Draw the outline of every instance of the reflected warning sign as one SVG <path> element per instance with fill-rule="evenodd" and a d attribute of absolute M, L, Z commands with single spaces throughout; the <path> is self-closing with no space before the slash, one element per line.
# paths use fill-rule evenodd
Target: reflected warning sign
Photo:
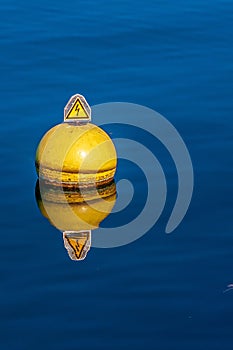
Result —
<path fill-rule="evenodd" d="M 69 231 L 64 231 L 63 233 L 63 237 L 65 248 L 67 249 L 69 256 L 72 260 L 82 260 L 86 258 L 87 253 L 90 249 L 91 243 L 91 231 L 87 230 L 88 231 L 79 231 L 75 232 Z"/>

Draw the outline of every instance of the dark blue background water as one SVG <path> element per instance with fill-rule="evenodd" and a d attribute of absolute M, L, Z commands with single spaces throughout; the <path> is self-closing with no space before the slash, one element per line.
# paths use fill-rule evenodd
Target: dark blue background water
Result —
<path fill-rule="evenodd" d="M 42 349 L 160 349 L 232 349 L 233 335 L 233 292 L 223 293 L 229 283 L 233 282 L 232 182 L 233 38 L 233 4 L 231 0 L 129 1 L 30 1 L 2 0 L 0 5 L 1 69 L 1 126 L 0 130 L 1 148 L 0 214 L 1 230 L 0 257 L 0 281 L 1 349 L 13 350 Z M 195 172 L 195 189 L 192 203 L 184 221 L 172 235 L 165 235 L 164 230 L 174 201 L 177 188 L 176 173 L 165 153 L 158 149 L 168 177 L 170 195 L 164 212 L 156 226 L 140 239 L 129 245 L 112 249 L 92 249 L 84 262 L 72 262 L 63 247 L 62 236 L 39 212 L 34 197 L 36 177 L 34 169 L 34 154 L 41 136 L 53 125 L 62 121 L 63 108 L 70 96 L 78 92 L 84 94 L 91 105 L 113 101 L 134 102 L 153 108 L 168 118 L 179 131 L 189 148 Z M 135 209 L 140 208 L 140 201 L 136 202 Z M 138 194 L 145 188 L 138 186 Z"/>

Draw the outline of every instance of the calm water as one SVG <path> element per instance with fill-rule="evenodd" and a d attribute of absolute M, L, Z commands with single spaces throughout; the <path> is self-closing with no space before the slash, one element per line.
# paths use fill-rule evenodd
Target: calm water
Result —
<path fill-rule="evenodd" d="M 2 0 L 0 7 L 1 67 L 1 182 L 0 218 L 2 235 L 0 246 L 1 266 L 0 312 L 1 318 L 1 350 L 50 349 L 64 350 L 89 349 L 198 349 L 231 349 L 233 340 L 233 291 L 223 293 L 229 283 L 233 283 L 232 181 L 233 39 L 233 4 L 231 0 L 129 1 L 44 1 L 34 2 L 28 1 Z M 160 145 L 155 144 L 156 153 L 167 176 L 169 194 L 165 209 L 156 226 L 140 239 L 129 245 L 112 249 L 92 249 L 84 262 L 72 262 L 63 247 L 62 235 L 39 213 L 34 196 L 36 177 L 34 166 L 35 150 L 42 135 L 52 126 L 62 121 L 63 108 L 70 96 L 77 92 L 84 94 L 91 105 L 105 102 L 118 101 L 138 103 L 153 108 L 168 118 L 179 131 L 189 148 L 195 172 L 195 189 L 191 206 L 182 224 L 170 235 L 165 235 L 164 230 L 175 199 L 177 188 L 176 172 L 173 164 Z M 135 180 L 137 188 L 134 206 L 124 213 L 123 221 L 141 208 L 145 185 Z M 128 175 L 132 179 L 138 179 L 137 170 L 120 163 L 117 178 Z M 127 135 L 127 130 L 112 127 L 112 136 Z M 109 216 L 108 225 L 117 220 Z"/>

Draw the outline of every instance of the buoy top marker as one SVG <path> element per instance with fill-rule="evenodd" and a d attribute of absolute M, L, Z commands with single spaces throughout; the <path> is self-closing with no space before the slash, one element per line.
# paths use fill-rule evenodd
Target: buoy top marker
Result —
<path fill-rule="evenodd" d="M 64 109 L 64 122 L 75 122 L 73 123 L 82 122 L 90 122 L 91 120 L 91 109 L 85 98 L 82 95 L 78 94 L 74 94 L 70 99 L 66 105 Z"/>

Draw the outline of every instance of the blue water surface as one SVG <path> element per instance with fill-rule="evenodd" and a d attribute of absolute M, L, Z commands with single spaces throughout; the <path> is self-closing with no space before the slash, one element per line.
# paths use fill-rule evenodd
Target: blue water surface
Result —
<path fill-rule="evenodd" d="M 0 6 L 1 127 L 0 132 L 1 147 L 0 218 L 2 234 L 0 244 L 0 313 L 1 317 L 0 342 L 2 350 L 54 349 L 58 350 L 95 349 L 157 349 L 162 350 L 231 349 L 233 342 L 233 291 L 224 292 L 228 284 L 233 283 L 232 181 L 233 41 L 233 3 L 229 0 L 121 1 L 73 1 L 48 0 L 32 1 L 2 0 Z M 62 121 L 64 105 L 73 93 L 83 93 L 91 105 L 115 101 L 131 102 L 147 106 L 161 113 L 177 128 L 187 145 L 193 162 L 195 181 L 193 197 L 188 213 L 179 227 L 170 236 L 164 233 L 177 191 L 176 169 L 161 145 L 155 144 L 154 148 L 167 175 L 168 195 L 165 210 L 156 225 L 140 239 L 128 245 L 111 249 L 91 249 L 83 263 L 70 260 L 63 246 L 62 234 L 43 217 L 37 207 L 34 194 L 36 179 L 34 164 L 35 151 L 41 137 L 49 128 Z M 141 209 L 146 189 L 141 178 L 137 183 L 134 205 L 128 208 L 121 220 L 132 216 Z M 138 178 L 138 171 L 121 163 L 122 167 L 118 171 L 118 178 L 128 173 L 129 178 Z M 116 136 L 127 131 L 114 128 L 110 131 Z M 117 220 L 114 216 L 109 216 L 108 225 Z"/>

